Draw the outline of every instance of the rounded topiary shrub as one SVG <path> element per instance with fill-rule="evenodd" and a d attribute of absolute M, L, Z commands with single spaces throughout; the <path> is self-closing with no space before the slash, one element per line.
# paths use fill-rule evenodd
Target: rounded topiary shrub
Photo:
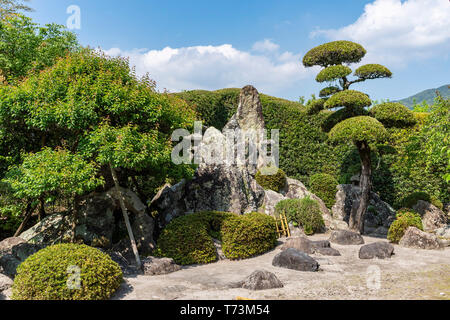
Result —
<path fill-rule="evenodd" d="M 392 223 L 388 231 L 387 239 L 392 242 L 398 243 L 405 233 L 407 229 L 411 226 L 418 228 L 418 229 L 423 230 L 422 220 L 419 214 L 409 209 L 402 209 L 397 212 L 396 216 L 396 220 Z"/>
<path fill-rule="evenodd" d="M 192 214 L 176 218 L 171 221 L 162 231 L 157 242 L 157 247 L 155 253 L 157 256 L 173 258 L 176 263 L 183 265 L 212 263 L 217 260 L 215 247 L 211 236 L 208 232 L 208 219 L 206 214 Z"/>
<path fill-rule="evenodd" d="M 441 210 L 443 209 L 443 204 L 439 199 L 424 192 L 414 192 L 406 197 L 401 201 L 402 207 L 407 208 L 411 208 L 416 205 L 419 200 L 422 200 L 428 202 L 432 204 Z"/>
<path fill-rule="evenodd" d="M 281 169 L 277 168 L 273 166 L 265 167 L 257 171 L 255 178 L 258 184 L 266 190 L 272 190 L 278 193 L 286 184 L 286 176 L 285 172 Z"/>
<path fill-rule="evenodd" d="M 275 207 L 275 214 L 278 215 L 284 212 L 289 222 L 297 222 L 304 230 L 305 234 L 310 235 L 321 230 L 324 226 L 324 221 L 320 209 L 318 202 L 308 197 L 301 199 L 289 199 L 283 200 L 277 203 Z"/>
<path fill-rule="evenodd" d="M 334 205 L 337 189 L 338 181 L 332 176 L 328 174 L 324 173 L 319 173 L 311 176 L 310 181 L 310 187 L 312 192 L 324 201 L 327 207 L 330 208 Z"/>
<path fill-rule="evenodd" d="M 177 263 L 182 265 L 211 263 L 217 260 L 216 250 L 214 245 L 213 238 L 217 239 L 222 241 L 222 250 L 225 256 L 230 259 L 240 259 L 263 253 L 273 248 L 276 244 L 277 239 L 275 223 L 273 218 L 261 213 L 254 213 L 243 215 L 239 215 L 232 213 L 211 211 L 196 213 L 174 219 L 162 232 L 158 240 L 155 255 L 174 259 Z"/>
<path fill-rule="evenodd" d="M 225 256 L 229 259 L 242 259 L 265 253 L 275 247 L 277 243 L 277 237 L 275 221 L 271 216 L 261 213 L 254 212 L 240 216 L 236 215 L 223 221 L 221 232 L 222 238 L 222 250 Z"/>
<path fill-rule="evenodd" d="M 78 244 L 57 244 L 43 249 L 32 255 L 19 265 L 14 281 L 12 299 L 19 300 L 101 300 L 108 299 L 119 287 L 123 278 L 121 267 L 106 254 L 95 248 Z"/>

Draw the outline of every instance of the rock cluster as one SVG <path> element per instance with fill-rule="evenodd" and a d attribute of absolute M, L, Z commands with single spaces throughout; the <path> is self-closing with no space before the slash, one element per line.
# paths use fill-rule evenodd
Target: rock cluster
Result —
<path fill-rule="evenodd" d="M 447 215 L 441 210 L 432 204 L 423 200 L 419 200 L 413 207 L 412 209 L 417 212 L 421 215 L 423 227 L 425 232 L 431 232 L 436 230 L 447 226 Z"/>
<path fill-rule="evenodd" d="M 295 237 L 293 238 L 288 238 L 281 248 L 283 251 L 288 249 L 293 248 L 299 251 L 309 254 L 315 254 L 315 253 L 323 255 L 336 256 L 340 256 L 339 251 L 335 249 L 330 247 L 330 242 L 326 240 L 322 241 L 312 241 L 304 237 Z"/>
<path fill-rule="evenodd" d="M 8 238 L 0 242 L 0 266 L 2 273 L 12 278 L 14 278 L 16 274 L 16 270 L 19 265 L 31 255 L 35 253 L 44 247 L 43 245 L 40 245 L 28 243 L 23 239 L 18 237 L 14 237 Z"/>

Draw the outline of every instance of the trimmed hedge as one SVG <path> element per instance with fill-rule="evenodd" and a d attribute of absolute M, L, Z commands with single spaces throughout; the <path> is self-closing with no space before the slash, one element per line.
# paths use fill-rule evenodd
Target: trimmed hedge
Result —
<path fill-rule="evenodd" d="M 415 125 L 417 122 L 413 112 L 405 106 L 400 103 L 392 102 L 384 103 L 375 106 L 370 109 L 369 114 L 385 125 L 387 127 L 405 127 Z"/>
<path fill-rule="evenodd" d="M 340 92 L 340 89 L 338 87 L 334 86 L 329 86 L 324 88 L 320 91 L 319 96 L 323 98 L 324 97 L 328 97 L 338 92 Z"/>
<path fill-rule="evenodd" d="M 345 107 L 350 108 L 362 108 L 370 106 L 372 102 L 368 95 L 364 93 L 354 90 L 345 90 L 337 93 L 330 97 L 324 104 L 325 108 Z"/>
<path fill-rule="evenodd" d="M 272 190 L 278 193 L 286 184 L 286 176 L 285 172 L 281 169 L 274 167 L 266 167 L 258 170 L 255 176 L 255 179 L 258 184 L 266 190 Z M 274 173 L 276 169 L 276 174 L 263 174 L 266 173 Z"/>
<path fill-rule="evenodd" d="M 356 43 L 349 41 L 335 41 L 327 43 L 318 46 L 312 49 L 304 56 L 303 61 L 303 65 L 306 67 L 311 67 L 317 65 L 324 67 L 332 65 L 336 65 L 344 63 L 355 63 L 360 62 L 365 55 L 366 51 L 362 46 Z"/>
<path fill-rule="evenodd" d="M 289 199 L 283 200 L 277 203 L 275 207 L 275 214 L 278 215 L 284 212 L 289 222 L 295 222 L 302 227 L 305 234 L 310 235 L 320 231 L 324 227 L 324 223 L 321 211 L 318 202 L 308 197 L 300 199 Z"/>
<path fill-rule="evenodd" d="M 341 65 L 334 65 L 326 68 L 320 71 L 318 75 L 316 77 L 316 81 L 320 83 L 323 82 L 330 82 L 347 76 L 351 74 L 353 72 L 352 71 L 349 67 Z"/>
<path fill-rule="evenodd" d="M 57 244 L 43 249 L 32 255 L 19 265 L 16 276 L 14 280 L 12 299 L 17 300 L 103 300 L 108 299 L 119 288 L 123 277 L 121 269 L 118 264 L 111 259 L 108 255 L 95 248 L 84 245 L 74 244 Z M 72 265 L 80 269 L 80 289 L 70 288 L 71 281 L 73 275 L 68 271 Z M 76 280 L 73 284 L 76 286 Z"/>
<path fill-rule="evenodd" d="M 396 220 L 392 223 L 388 231 L 387 239 L 392 242 L 398 243 L 405 233 L 408 227 L 412 226 L 416 227 L 421 230 L 423 230 L 422 220 L 419 214 L 409 209 L 402 209 L 397 212 L 396 216 Z"/>
<path fill-rule="evenodd" d="M 310 188 L 313 193 L 323 200 L 328 208 L 330 208 L 334 205 L 336 196 L 337 190 L 338 181 L 331 175 L 324 173 L 319 173 L 314 175 L 310 179 Z"/>
<path fill-rule="evenodd" d="M 389 78 L 392 76 L 392 72 L 387 68 L 379 64 L 367 64 L 360 67 L 355 70 L 354 75 L 362 79 L 370 79 L 385 78 Z"/>
<path fill-rule="evenodd" d="M 242 259 L 266 252 L 275 246 L 277 237 L 275 223 L 273 218 L 261 213 L 254 213 L 243 215 L 238 215 L 233 213 L 210 211 L 212 212 L 201 212 L 179 217 L 173 220 L 163 230 L 157 242 L 157 247 L 155 251 L 155 256 L 168 257 L 173 258 L 176 263 L 183 265 L 212 263 L 217 260 L 216 250 L 214 245 L 213 238 L 218 239 L 222 241 L 222 250 L 225 256 L 230 259 Z"/>
<path fill-rule="evenodd" d="M 226 257 L 233 260 L 238 259 L 243 259 L 264 253 L 274 248 L 277 243 L 277 236 L 275 222 L 272 217 L 262 213 L 253 212 L 242 216 L 235 216 L 229 219 L 224 220 L 221 231 L 222 237 L 222 251 Z"/>
<path fill-rule="evenodd" d="M 386 138 L 387 134 L 386 130 L 380 122 L 374 118 L 366 116 L 359 116 L 347 119 L 339 123 L 330 131 L 329 136 L 331 141 L 334 142 L 342 141 L 343 142 L 347 141 L 360 142 L 362 141 L 375 142 L 381 141 Z"/>

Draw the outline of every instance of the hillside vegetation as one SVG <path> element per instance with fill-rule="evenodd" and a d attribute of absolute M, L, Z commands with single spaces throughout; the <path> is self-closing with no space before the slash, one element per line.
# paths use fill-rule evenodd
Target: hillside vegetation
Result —
<path fill-rule="evenodd" d="M 449 98 L 450 96 L 450 90 L 449 85 L 444 85 L 438 88 L 425 90 L 409 97 L 401 100 L 397 102 L 399 102 L 407 106 L 412 109 L 415 104 L 420 104 L 424 102 L 425 101 L 428 105 L 433 104 L 434 100 L 436 97 L 436 91 L 438 91 L 440 95 L 444 98 Z"/>

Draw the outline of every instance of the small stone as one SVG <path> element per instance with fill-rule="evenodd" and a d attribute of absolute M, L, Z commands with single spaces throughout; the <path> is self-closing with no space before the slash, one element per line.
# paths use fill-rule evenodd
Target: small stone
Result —
<path fill-rule="evenodd" d="M 299 251 L 310 254 L 314 253 L 314 248 L 313 250 L 312 242 L 308 239 L 304 237 L 297 237 L 293 238 L 288 238 L 284 244 L 281 248 L 282 251 L 286 250 L 290 248 L 293 248 Z"/>

